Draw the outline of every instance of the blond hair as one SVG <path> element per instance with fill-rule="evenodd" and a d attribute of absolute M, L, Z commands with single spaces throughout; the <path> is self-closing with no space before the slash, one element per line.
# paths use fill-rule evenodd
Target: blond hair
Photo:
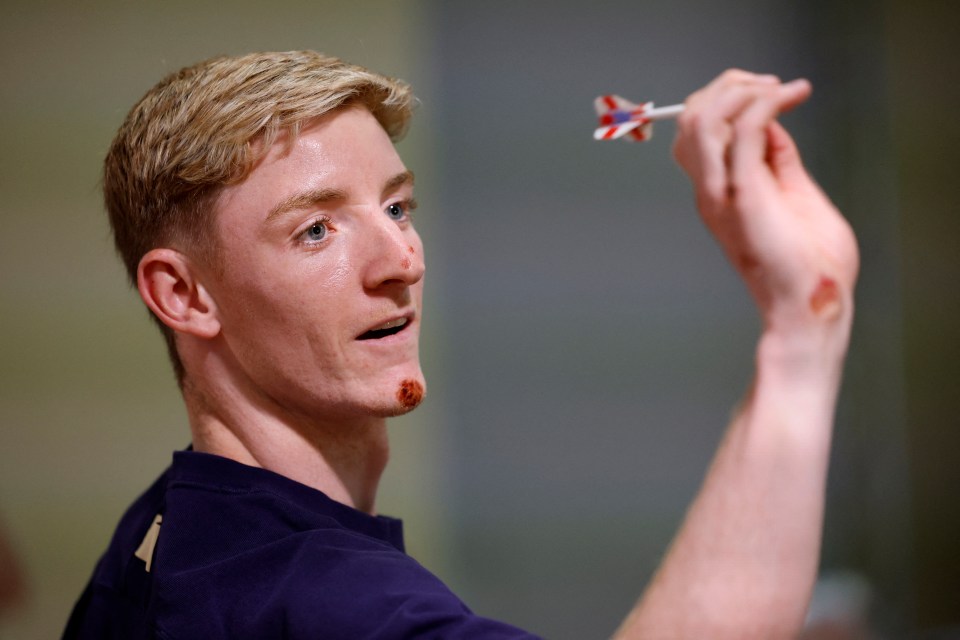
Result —
<path fill-rule="evenodd" d="M 217 245 L 213 232 L 213 204 L 222 187 L 244 180 L 264 153 L 285 133 L 293 140 L 305 123 L 348 104 L 358 103 L 369 109 L 393 140 L 401 138 L 408 124 L 414 100 L 408 84 L 312 51 L 251 53 L 243 56 L 213 58 L 171 74 L 155 86 L 132 108 L 117 134 L 106 157 L 103 178 L 104 197 L 117 249 L 135 286 L 140 259 L 150 250 L 164 245 L 193 253 L 200 259 L 209 259 Z M 160 322 L 178 381 L 182 386 L 184 373 L 171 330 Z"/>

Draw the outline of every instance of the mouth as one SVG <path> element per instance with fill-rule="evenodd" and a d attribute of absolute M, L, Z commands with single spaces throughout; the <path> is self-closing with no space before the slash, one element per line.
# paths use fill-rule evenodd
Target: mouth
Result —
<path fill-rule="evenodd" d="M 410 324 L 411 318 L 407 317 L 401 317 L 383 323 L 369 330 L 358 336 L 357 340 L 379 340 L 399 333 L 405 329 Z"/>

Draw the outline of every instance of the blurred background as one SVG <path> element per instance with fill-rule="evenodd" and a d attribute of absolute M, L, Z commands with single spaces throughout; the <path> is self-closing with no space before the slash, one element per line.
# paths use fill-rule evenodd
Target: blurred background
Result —
<path fill-rule="evenodd" d="M 958 5 L 944 2 L 713 2 L 709 0 L 470 2 L 429 1 L 235 3 L 4 1 L 0 30 L 0 438 L 0 638 L 56 638 L 122 511 L 189 441 L 184 411 L 160 340 L 115 257 L 98 190 L 101 158 L 129 107 L 164 74 L 209 56 L 272 49 L 315 48 L 411 81 L 423 103 L 400 153 L 418 176 L 418 224 L 429 256 L 424 362 L 432 393 L 422 408 L 391 426 L 394 457 L 382 487 L 380 511 L 405 518 L 409 550 L 477 610 L 555 639 L 609 637 L 642 590 L 678 525 L 737 401 L 749 382 L 758 324 L 747 295 L 698 221 L 688 185 L 669 155 L 673 124 L 663 122 L 647 145 L 593 142 L 592 98 L 604 92 L 670 105 L 730 66 L 812 79 L 815 97 L 783 120 L 795 134 L 809 166 L 858 231 L 863 261 L 854 334 L 836 430 L 820 583 L 811 608 L 809 637 L 960 638 L 960 440 L 958 256 L 960 127 L 955 42 Z"/>

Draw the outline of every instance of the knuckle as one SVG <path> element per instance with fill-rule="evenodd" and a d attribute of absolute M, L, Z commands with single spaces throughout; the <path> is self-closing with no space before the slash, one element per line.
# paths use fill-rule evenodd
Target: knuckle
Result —
<path fill-rule="evenodd" d="M 739 82 L 747 79 L 753 75 L 742 69 L 734 67 L 726 70 L 721 74 L 721 79 L 730 82 Z"/>
<path fill-rule="evenodd" d="M 719 177 L 711 177 L 704 180 L 701 188 L 698 192 L 698 202 L 705 213 L 710 212 L 715 212 L 721 208 L 725 202 L 728 194 L 728 188 L 727 181 Z"/>
<path fill-rule="evenodd" d="M 730 122 L 723 118 L 712 118 L 709 122 L 702 125 L 706 133 L 715 139 L 719 141 L 725 146 L 729 140 L 731 131 L 731 126 Z"/>
<path fill-rule="evenodd" d="M 678 118 L 678 128 L 685 133 L 689 134 L 700 127 L 703 120 L 703 113 L 695 109 L 686 109 Z"/>
<path fill-rule="evenodd" d="M 708 99 L 709 94 L 709 87 L 704 87 L 688 95 L 684 102 L 685 109 L 681 116 L 690 112 L 699 110 Z"/>
<path fill-rule="evenodd" d="M 769 119 L 765 109 L 747 109 L 737 118 L 733 124 L 735 136 L 740 137 L 746 135 L 751 135 L 764 126 Z"/>
<path fill-rule="evenodd" d="M 753 125 L 753 119 L 747 114 L 742 114 L 733 124 L 734 133 L 737 138 L 739 138 L 749 133 L 755 129 Z"/>

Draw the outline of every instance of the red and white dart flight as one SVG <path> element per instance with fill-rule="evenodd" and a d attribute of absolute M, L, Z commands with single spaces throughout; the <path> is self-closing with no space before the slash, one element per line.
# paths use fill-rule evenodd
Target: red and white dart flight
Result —
<path fill-rule="evenodd" d="M 617 95 L 605 95 L 595 99 L 594 104 L 601 126 L 594 131 L 594 140 L 607 140 L 620 138 L 629 134 L 627 140 L 638 141 L 648 140 L 652 135 L 652 121 L 677 117 L 685 107 L 681 104 L 655 108 L 653 102 L 647 102 L 640 105 L 635 104 Z"/>

